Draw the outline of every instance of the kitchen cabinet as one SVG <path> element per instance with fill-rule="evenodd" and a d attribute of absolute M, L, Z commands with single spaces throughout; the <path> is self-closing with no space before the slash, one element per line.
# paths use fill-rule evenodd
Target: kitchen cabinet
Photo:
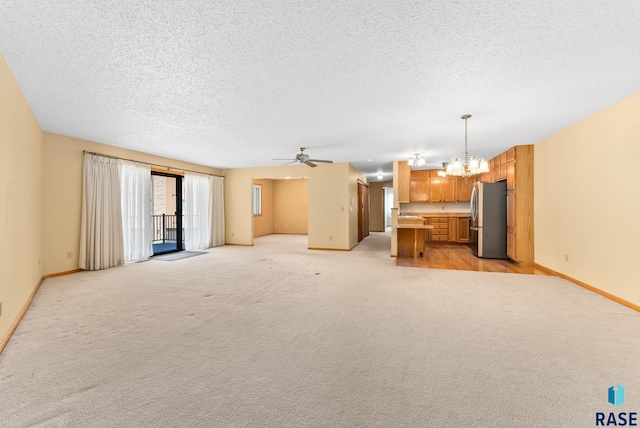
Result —
<path fill-rule="evenodd" d="M 460 177 L 456 177 L 455 181 L 456 191 L 456 202 L 470 202 L 473 185 L 475 181 L 474 177 L 470 177 L 468 180 L 464 180 L 464 178 Z"/>
<path fill-rule="evenodd" d="M 433 228 L 425 232 L 425 240 L 433 244 L 438 243 L 446 243 L 455 244 L 459 243 L 466 244 L 469 242 L 469 231 L 470 221 L 467 213 L 462 216 L 451 215 L 446 217 L 425 217 L 425 224 L 430 224 Z"/>
<path fill-rule="evenodd" d="M 429 191 L 429 202 L 456 202 L 456 179 L 453 177 L 441 177 L 437 176 L 437 170 L 430 170 Z"/>
<path fill-rule="evenodd" d="M 468 243 L 470 235 L 470 221 L 469 217 L 458 217 L 457 220 L 458 225 L 457 232 L 457 242 L 462 243 Z"/>
<path fill-rule="evenodd" d="M 492 170 L 493 177 L 497 180 L 506 179 L 507 185 L 507 254 L 509 258 L 524 265 L 530 265 L 534 263 L 533 224 L 533 145 L 524 145 L 513 147 L 494 158 L 494 170 Z"/>
<path fill-rule="evenodd" d="M 428 219 L 429 223 L 433 228 L 429 232 L 429 240 L 437 242 L 447 242 L 449 239 L 449 222 L 447 217 L 432 217 Z"/>
<path fill-rule="evenodd" d="M 398 181 L 398 202 L 401 203 L 410 202 L 410 175 L 411 171 L 410 167 L 406 161 L 397 161 Z"/>
<path fill-rule="evenodd" d="M 507 203 L 506 201 L 507 209 L 507 256 L 516 262 L 518 259 L 516 232 L 516 196 L 514 190 L 507 190 Z"/>
<path fill-rule="evenodd" d="M 458 218 L 456 217 L 450 217 L 449 219 L 448 232 L 448 241 L 451 242 L 458 242 Z"/>
<path fill-rule="evenodd" d="M 430 200 L 429 197 L 430 181 L 429 183 L 430 175 L 428 170 L 419 170 L 415 171 L 411 171 L 410 176 L 410 202 L 427 202 Z"/>
<path fill-rule="evenodd" d="M 489 161 L 490 169 L 489 178 L 491 182 L 506 180 L 507 186 L 507 256 L 513 260 L 524 265 L 530 265 L 534 263 L 533 224 L 533 145 L 523 145 L 513 147 L 495 157 Z"/>

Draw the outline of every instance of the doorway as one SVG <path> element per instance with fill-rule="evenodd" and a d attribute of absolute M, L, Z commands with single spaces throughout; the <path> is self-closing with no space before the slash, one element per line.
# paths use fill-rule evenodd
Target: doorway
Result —
<path fill-rule="evenodd" d="M 394 195 L 393 192 L 393 188 L 384 188 L 384 225 L 385 231 L 387 228 L 391 228 L 392 220 L 392 211 Z"/>
<path fill-rule="evenodd" d="M 370 210 L 369 199 L 369 188 L 367 184 L 358 180 L 358 243 L 363 239 L 369 235 L 369 214 Z"/>
<path fill-rule="evenodd" d="M 152 234 L 153 254 L 156 255 L 180 251 L 184 250 L 183 208 L 184 202 L 183 198 L 184 192 L 183 176 L 161 172 L 151 171 L 151 194 Z"/>

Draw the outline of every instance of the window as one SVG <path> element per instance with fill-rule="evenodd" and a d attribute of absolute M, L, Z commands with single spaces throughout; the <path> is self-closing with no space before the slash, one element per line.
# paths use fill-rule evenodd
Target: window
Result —
<path fill-rule="evenodd" d="M 261 215 L 262 213 L 262 200 L 261 202 L 262 194 L 262 186 L 260 185 L 253 185 L 253 214 L 256 215 Z"/>

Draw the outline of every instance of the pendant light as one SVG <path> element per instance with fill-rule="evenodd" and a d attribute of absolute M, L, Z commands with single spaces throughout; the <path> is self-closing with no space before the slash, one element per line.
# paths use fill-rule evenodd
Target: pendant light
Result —
<path fill-rule="evenodd" d="M 467 120 L 473 116 L 470 114 L 466 114 L 460 117 L 465 121 L 465 151 L 463 161 L 458 156 L 446 166 L 446 175 L 458 176 L 462 177 L 466 180 L 473 175 L 489 172 L 488 162 L 483 159 L 478 159 L 474 156 L 468 156 L 468 143 Z"/>

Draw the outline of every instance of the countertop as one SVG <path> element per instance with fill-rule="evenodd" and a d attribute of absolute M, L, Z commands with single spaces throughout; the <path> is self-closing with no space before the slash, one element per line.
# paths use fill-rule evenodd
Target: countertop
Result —
<path fill-rule="evenodd" d="M 425 218 L 436 217 L 470 217 L 470 212 L 432 212 L 424 213 L 414 212 L 410 212 L 408 215 L 403 217 L 410 217 L 417 216 Z M 401 216 L 397 217 L 400 218 Z"/>
<path fill-rule="evenodd" d="M 432 229 L 435 227 L 432 225 L 416 224 L 412 224 L 408 223 L 406 224 L 399 224 L 397 225 L 397 229 Z"/>

